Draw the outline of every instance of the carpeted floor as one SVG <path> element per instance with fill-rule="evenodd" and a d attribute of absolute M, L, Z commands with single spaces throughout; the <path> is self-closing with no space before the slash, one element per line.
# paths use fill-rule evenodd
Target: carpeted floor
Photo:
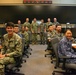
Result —
<path fill-rule="evenodd" d="M 45 57 L 45 53 L 46 54 L 49 52 L 45 52 L 45 50 L 47 47 L 47 45 L 30 45 L 31 49 L 32 47 L 32 52 L 31 50 L 32 55 L 29 55 L 29 58 L 26 58 L 26 64 L 25 62 L 23 63 L 21 68 L 20 69 L 19 73 L 13 74 L 12 75 L 24 75 L 22 74 L 27 75 L 52 75 L 52 73 L 54 69 L 54 64 L 52 64 L 50 58 L 49 57 Z M 57 73 L 54 75 L 62 75 L 64 74 Z M 10 75 L 12 74 L 8 74 Z M 75 73 L 74 75 L 76 75 Z M 66 75 L 67 75 L 67 74 L 66 73 Z"/>
<path fill-rule="evenodd" d="M 52 73 L 54 65 L 50 63 L 50 58 L 45 57 L 45 52 L 46 54 L 45 49 L 48 47 L 45 45 L 33 45 L 29 46 L 32 48 L 32 53 L 31 51 L 32 55 L 30 55 L 30 56 L 26 61 L 28 62 L 24 63 L 23 63 L 22 67 L 23 66 L 20 71 L 20 72 L 25 74 L 26 75 L 52 75 Z"/>

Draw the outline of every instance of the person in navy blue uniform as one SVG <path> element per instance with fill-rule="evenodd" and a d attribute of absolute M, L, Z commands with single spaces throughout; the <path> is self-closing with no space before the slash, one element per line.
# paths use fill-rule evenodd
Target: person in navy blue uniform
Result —
<path fill-rule="evenodd" d="M 67 29 L 65 33 L 65 35 L 59 43 L 58 47 L 58 51 L 59 57 L 64 56 L 71 57 L 75 57 L 76 58 L 76 52 L 74 52 L 74 50 L 72 48 L 72 34 L 71 30 Z M 76 59 L 68 59 L 67 62 L 68 63 L 75 63 L 76 65 Z"/>

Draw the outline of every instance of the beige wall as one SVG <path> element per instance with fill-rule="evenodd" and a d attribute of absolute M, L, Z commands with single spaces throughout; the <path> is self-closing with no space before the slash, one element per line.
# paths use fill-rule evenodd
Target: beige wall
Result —
<path fill-rule="evenodd" d="M 0 4 L 12 3 L 21 3 L 19 4 L 23 3 L 23 0 L 0 0 Z"/>

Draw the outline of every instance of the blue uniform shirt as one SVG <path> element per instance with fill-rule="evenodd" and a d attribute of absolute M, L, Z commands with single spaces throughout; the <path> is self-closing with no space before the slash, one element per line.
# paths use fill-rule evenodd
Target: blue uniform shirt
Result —
<path fill-rule="evenodd" d="M 58 47 L 58 51 L 59 57 L 62 56 L 75 57 L 76 58 L 76 54 L 72 48 L 72 41 L 67 39 L 68 38 L 64 37 L 63 38 L 59 43 Z M 76 63 L 76 59 L 69 59 L 67 62 Z"/>

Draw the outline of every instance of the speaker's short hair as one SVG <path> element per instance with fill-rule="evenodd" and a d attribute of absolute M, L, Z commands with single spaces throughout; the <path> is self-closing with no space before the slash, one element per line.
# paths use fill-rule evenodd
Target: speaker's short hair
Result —
<path fill-rule="evenodd" d="M 7 22 L 6 25 L 7 28 L 9 26 L 14 27 L 14 23 L 12 22 Z"/>

